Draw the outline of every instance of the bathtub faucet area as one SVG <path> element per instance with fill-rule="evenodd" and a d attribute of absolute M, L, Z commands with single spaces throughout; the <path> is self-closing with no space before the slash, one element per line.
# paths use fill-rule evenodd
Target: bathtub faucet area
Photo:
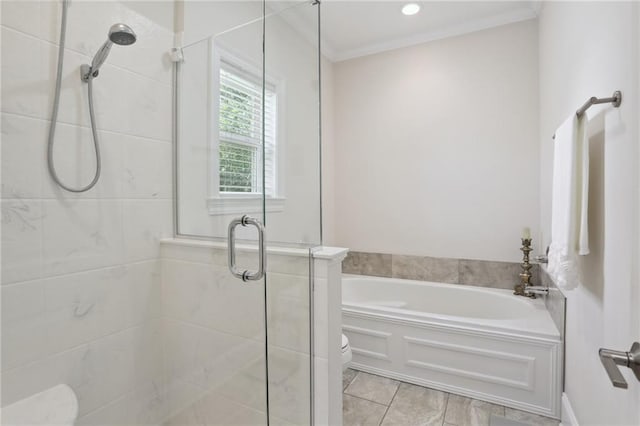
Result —
<path fill-rule="evenodd" d="M 522 241 L 522 245 L 520 249 L 523 253 L 523 261 L 521 265 L 522 271 L 519 275 L 521 282 L 514 286 L 514 295 L 523 296 L 533 298 L 535 298 L 537 293 L 534 291 L 527 291 L 532 286 L 531 281 L 532 275 L 531 270 L 532 266 L 529 260 L 529 253 L 534 250 L 531 247 L 532 238 L 531 240 L 528 227 L 524 232 L 528 235 L 523 235 Z"/>
<path fill-rule="evenodd" d="M 541 286 L 535 286 L 531 285 L 524 288 L 524 295 L 530 297 L 535 297 L 535 295 L 546 295 L 549 293 L 549 289 L 547 287 Z"/>

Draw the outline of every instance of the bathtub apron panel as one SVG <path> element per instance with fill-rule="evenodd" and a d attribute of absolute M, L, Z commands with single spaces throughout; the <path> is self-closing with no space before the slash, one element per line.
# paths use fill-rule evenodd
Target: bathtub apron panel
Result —
<path fill-rule="evenodd" d="M 348 300 L 343 301 L 343 332 L 348 336 L 353 352 L 353 367 L 359 370 L 551 417 L 559 418 L 562 379 L 562 345 L 559 333 L 551 331 L 545 321 L 552 322 L 547 312 L 539 309 L 539 301 L 524 301 L 532 305 L 530 313 L 523 309 L 522 316 L 531 316 L 531 331 L 520 323 L 503 318 L 491 320 L 489 313 L 478 319 L 440 315 L 430 316 L 428 312 L 403 311 L 397 307 L 402 298 L 403 284 L 412 286 L 409 290 L 413 298 L 435 297 L 444 291 L 439 287 L 435 292 L 429 292 L 429 283 L 418 283 L 406 280 L 390 280 L 386 285 L 393 286 L 394 305 L 383 307 L 378 296 L 378 305 L 367 305 L 366 286 L 358 288 L 354 278 L 346 277 L 343 281 L 344 293 L 349 293 Z M 375 278 L 372 289 L 379 297 L 381 293 L 374 288 L 382 279 Z M 464 290 L 463 286 L 454 286 L 456 291 Z M 496 293 L 493 289 L 488 289 L 488 294 Z M 484 307 L 490 311 L 491 303 Z"/>

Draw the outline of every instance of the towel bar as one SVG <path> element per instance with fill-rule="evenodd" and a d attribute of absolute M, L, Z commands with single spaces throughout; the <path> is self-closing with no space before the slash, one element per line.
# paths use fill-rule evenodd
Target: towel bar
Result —
<path fill-rule="evenodd" d="M 622 99 L 622 95 L 621 91 L 615 91 L 612 97 L 607 98 L 603 98 L 591 97 L 576 111 L 576 116 L 580 117 L 593 105 L 597 104 L 610 103 L 616 108 L 620 106 Z"/>
<path fill-rule="evenodd" d="M 613 93 L 612 97 L 605 98 L 601 98 L 593 97 L 589 98 L 576 112 L 577 117 L 581 117 L 592 105 L 610 103 L 617 108 L 621 105 L 622 99 L 622 92 L 618 90 Z M 556 135 L 554 134 L 551 138 L 555 140 Z"/>

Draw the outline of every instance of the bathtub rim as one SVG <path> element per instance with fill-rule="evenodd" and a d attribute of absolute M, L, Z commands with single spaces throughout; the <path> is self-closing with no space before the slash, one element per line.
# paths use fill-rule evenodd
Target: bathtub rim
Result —
<path fill-rule="evenodd" d="M 389 321 L 415 325 L 423 325 L 427 324 L 441 328 L 454 329 L 514 337 L 518 337 L 529 340 L 538 338 L 542 341 L 561 342 L 562 337 L 545 306 L 542 298 L 535 299 L 523 299 L 544 309 L 544 313 L 536 313 L 546 324 L 548 330 L 535 329 L 526 327 L 506 320 L 482 319 L 467 317 L 430 313 L 390 307 L 377 306 L 355 303 L 346 303 L 342 301 L 342 311 L 347 314 L 366 318 L 383 317 Z M 398 280 L 413 284 L 442 287 L 455 286 L 457 288 L 477 292 L 486 292 L 507 295 L 511 290 L 475 286 L 459 284 L 453 284 L 395 278 L 348 274 L 343 274 L 343 279 L 355 279 Z"/>

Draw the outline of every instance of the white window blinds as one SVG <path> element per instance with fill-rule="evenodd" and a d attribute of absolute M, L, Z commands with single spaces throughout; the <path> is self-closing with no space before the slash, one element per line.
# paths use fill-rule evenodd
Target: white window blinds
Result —
<path fill-rule="evenodd" d="M 272 85 L 265 86 L 265 131 L 264 162 L 261 142 L 262 130 L 262 82 L 260 76 L 253 75 L 225 61 L 221 61 L 220 70 L 219 131 L 219 161 L 220 193 L 262 193 L 262 174 L 264 169 L 265 195 L 276 196 L 276 111 L 277 99 L 275 89 Z"/>

